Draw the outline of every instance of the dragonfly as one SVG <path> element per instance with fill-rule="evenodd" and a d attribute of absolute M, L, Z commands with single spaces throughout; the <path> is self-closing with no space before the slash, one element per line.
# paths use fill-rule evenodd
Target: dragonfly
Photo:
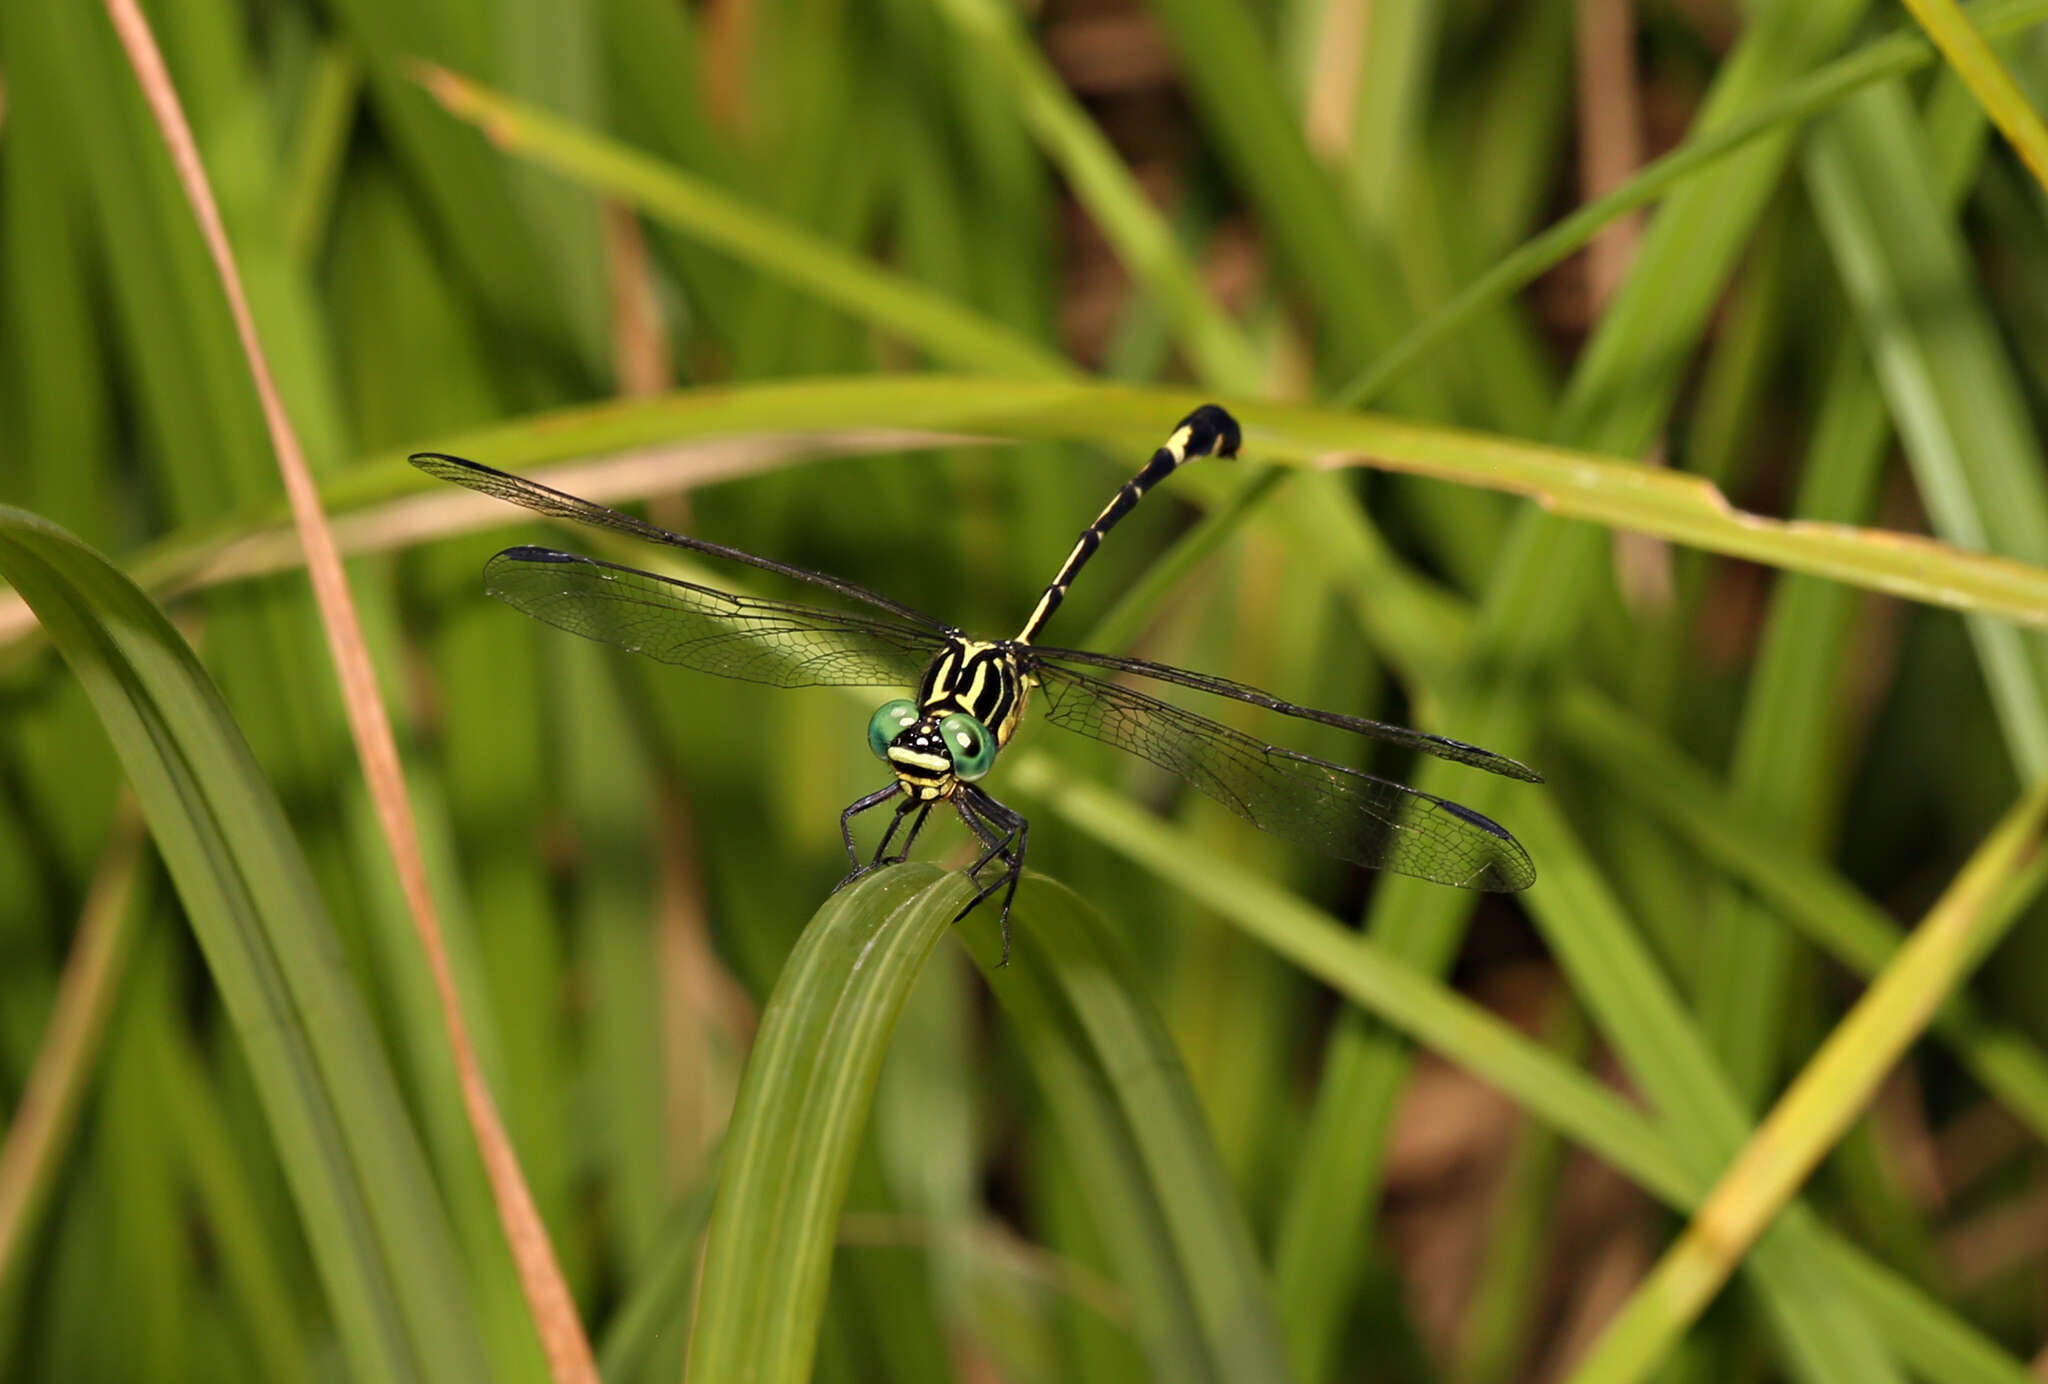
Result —
<path fill-rule="evenodd" d="M 869 718 L 868 747 L 890 772 L 890 782 L 845 807 L 840 828 L 851 869 L 839 888 L 883 865 L 903 863 L 934 808 L 949 803 L 981 847 L 968 873 L 978 890 L 953 920 L 957 922 L 1001 891 L 1002 960 L 1008 961 L 1010 913 L 1029 841 L 1029 822 L 981 786 L 1036 699 L 1044 721 L 1147 759 L 1264 831 L 1360 866 L 1474 890 L 1515 893 L 1535 882 L 1534 863 L 1508 830 L 1476 810 L 1376 775 L 1272 744 L 1159 698 L 1128 680 L 1194 690 L 1525 782 L 1542 783 L 1541 775 L 1510 757 L 1448 737 L 1292 703 L 1240 682 L 1146 660 L 1041 644 L 1038 638 L 1104 537 L 1160 482 L 1194 459 L 1237 456 L 1242 429 L 1225 409 L 1209 403 L 1192 411 L 1083 532 L 1015 637 L 985 641 L 856 583 L 686 535 L 480 463 L 441 453 L 415 453 L 411 464 L 436 477 L 549 516 L 744 565 L 830 592 L 856 610 L 743 595 L 579 554 L 535 546 L 507 547 L 484 566 L 486 593 L 551 626 L 675 666 L 777 688 L 830 686 L 915 688 L 914 697 L 887 700 Z M 894 800 L 895 811 L 866 863 L 854 843 L 854 818 Z"/>

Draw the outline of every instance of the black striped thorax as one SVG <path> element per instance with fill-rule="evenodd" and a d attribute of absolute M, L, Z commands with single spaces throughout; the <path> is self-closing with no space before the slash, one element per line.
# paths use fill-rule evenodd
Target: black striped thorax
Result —
<path fill-rule="evenodd" d="M 953 634 L 928 667 L 918 687 L 916 701 L 925 716 L 941 716 L 958 710 L 973 716 L 994 734 L 998 745 L 1006 745 L 1023 717 L 1031 683 L 1011 643 L 974 641 Z"/>

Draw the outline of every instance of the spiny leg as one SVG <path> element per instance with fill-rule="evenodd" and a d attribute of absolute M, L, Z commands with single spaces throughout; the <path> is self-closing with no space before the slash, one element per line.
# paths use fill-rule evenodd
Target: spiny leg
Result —
<path fill-rule="evenodd" d="M 1012 903 L 1022 872 L 1028 841 L 1028 820 L 976 788 L 965 786 L 955 799 L 964 820 L 990 846 L 969 874 L 973 875 L 993 858 L 1002 858 L 1008 867 L 1001 878 L 982 888 L 954 918 L 956 924 L 999 889 L 1005 890 L 999 917 L 1003 951 L 997 968 L 1007 966 L 1010 952 L 1009 922 Z M 990 833 L 976 817 L 984 817 L 1000 836 Z"/>
<path fill-rule="evenodd" d="M 889 785 L 856 801 L 844 810 L 841 818 L 842 836 L 852 869 L 835 887 L 835 892 L 866 872 L 861 862 L 853 841 L 852 824 L 853 817 L 889 799 L 901 790 L 901 781 L 892 781 Z M 897 815 L 899 821 L 903 812 L 900 808 Z"/>
<path fill-rule="evenodd" d="M 899 808 L 877 849 L 874 864 L 899 864 L 906 861 L 915 841 L 931 811 L 932 803 L 928 801 L 919 804 L 906 799 L 905 804 Z M 918 810 L 900 850 L 893 856 L 884 856 L 889 839 L 914 806 Z"/>
<path fill-rule="evenodd" d="M 914 800 L 907 799 L 898 806 L 878 843 L 875 851 L 870 859 L 869 869 L 884 863 L 889 843 L 908 815 L 918 806 Z"/>
<path fill-rule="evenodd" d="M 961 818 L 985 848 L 983 852 L 967 869 L 967 873 L 978 881 L 979 871 L 998 855 L 1004 855 L 1007 864 L 1007 838 L 999 836 L 969 810 L 963 795 L 955 795 L 955 804 Z"/>

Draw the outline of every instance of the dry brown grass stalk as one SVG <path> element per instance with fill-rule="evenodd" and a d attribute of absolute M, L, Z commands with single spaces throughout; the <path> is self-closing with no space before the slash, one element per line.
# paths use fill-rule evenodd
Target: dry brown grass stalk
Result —
<path fill-rule="evenodd" d="M 274 380 L 193 135 L 148 23 L 134 0 L 107 0 L 107 8 L 216 264 L 269 431 L 342 691 L 351 733 L 399 881 L 434 980 L 466 1107 L 522 1286 L 557 1384 L 598 1384 L 597 1370 L 581 1322 L 488 1087 L 484 1082 L 459 1002 L 434 904 L 395 742 L 346 580 L 339 549 Z"/>

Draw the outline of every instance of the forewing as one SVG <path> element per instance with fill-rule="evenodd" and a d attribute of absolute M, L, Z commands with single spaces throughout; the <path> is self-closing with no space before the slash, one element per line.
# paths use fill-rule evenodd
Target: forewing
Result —
<path fill-rule="evenodd" d="M 411 464 L 425 473 L 544 515 L 609 529 L 649 541 L 732 561 L 820 587 L 887 612 L 893 617 L 943 636 L 951 631 L 942 622 L 852 582 L 714 543 L 674 533 L 659 526 L 531 480 L 464 458 L 438 453 L 421 453 L 410 456 Z"/>
<path fill-rule="evenodd" d="M 1514 759 L 1465 742 L 1405 727 L 1289 703 L 1254 687 L 1226 679 L 1158 663 L 1079 650 L 1032 646 L 1031 654 L 1036 662 L 1078 663 L 1110 671 L 1153 679 L 1256 705 L 1279 714 L 1334 726 L 1357 734 L 1525 782 L 1543 782 L 1542 776 Z"/>
<path fill-rule="evenodd" d="M 1133 753 L 1175 774 L 1259 828 L 1339 859 L 1456 887 L 1507 892 L 1528 888 L 1536 872 L 1525 850 L 1503 827 L 1473 810 L 1393 782 L 1261 742 L 1236 730 L 1133 690 L 1054 665 L 1040 663 L 1036 669 L 1045 720 Z"/>
<path fill-rule="evenodd" d="M 794 603 L 745 597 L 582 556 L 536 547 L 516 547 L 497 554 L 484 567 L 487 593 L 554 627 L 667 663 L 753 683 L 789 688 L 811 686 L 914 686 L 939 645 L 923 627 L 874 615 L 840 612 Z"/>

